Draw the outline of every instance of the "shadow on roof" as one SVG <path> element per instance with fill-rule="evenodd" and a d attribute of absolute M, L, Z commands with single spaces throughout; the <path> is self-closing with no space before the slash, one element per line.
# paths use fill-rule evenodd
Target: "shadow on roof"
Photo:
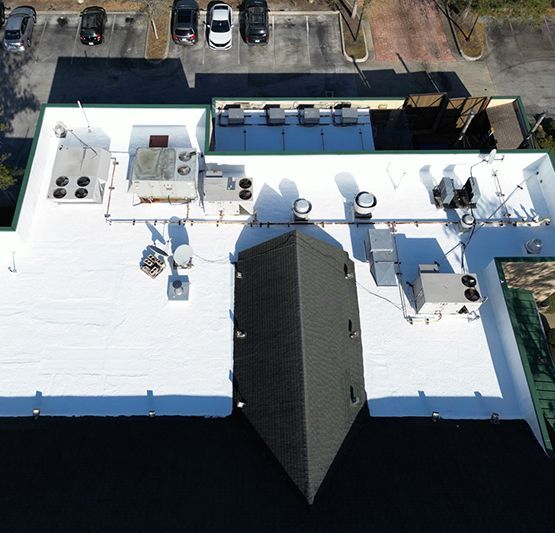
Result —
<path fill-rule="evenodd" d="M 233 416 L 221 419 L 159 417 L 0 419 L 0 466 L 3 482 L 0 487 L 4 531 L 211 531 L 387 532 L 550 531 L 553 524 L 552 500 L 555 463 L 546 458 L 524 421 L 503 421 L 497 426 L 485 421 L 441 421 L 435 424 L 429 419 L 369 418 L 359 429 L 348 450 L 310 508 L 290 483 L 284 471 L 274 467 L 274 460 L 240 418 Z"/>

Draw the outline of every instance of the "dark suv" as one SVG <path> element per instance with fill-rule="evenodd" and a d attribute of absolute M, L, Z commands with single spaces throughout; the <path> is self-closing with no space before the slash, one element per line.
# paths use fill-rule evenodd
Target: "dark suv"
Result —
<path fill-rule="evenodd" d="M 247 44 L 267 44 L 269 40 L 268 9 L 266 0 L 246 0 L 244 4 L 244 30 L 245 40 Z"/>
<path fill-rule="evenodd" d="M 81 14 L 80 37 L 81 43 L 87 45 L 98 45 L 103 42 L 105 25 L 107 18 L 106 12 L 103 7 L 87 7 Z"/>
<path fill-rule="evenodd" d="M 198 39 L 198 5 L 196 0 L 176 0 L 173 8 L 172 17 L 172 36 L 173 40 L 176 44 L 191 45 L 196 43 Z"/>

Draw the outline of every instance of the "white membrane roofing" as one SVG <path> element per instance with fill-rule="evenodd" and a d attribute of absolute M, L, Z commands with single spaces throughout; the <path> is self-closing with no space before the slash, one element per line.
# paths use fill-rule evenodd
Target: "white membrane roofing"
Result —
<path fill-rule="evenodd" d="M 313 202 L 312 219 L 324 224 L 301 226 L 300 230 L 343 247 L 355 262 L 361 322 L 366 389 L 373 416 L 428 416 L 433 410 L 448 418 L 488 418 L 493 411 L 508 419 L 522 416 L 495 319 L 497 301 L 487 299 L 475 321 L 465 316 L 445 316 L 428 324 L 417 318 L 412 325 L 405 317 L 413 315 L 406 287 L 376 287 L 361 243 L 368 228 L 343 223 L 352 219 L 351 204 L 357 190 L 369 190 L 379 199 L 372 218 L 380 228 L 393 220 L 403 282 L 413 282 L 420 263 L 439 262 L 442 272 L 461 272 L 461 247 L 456 247 L 460 237 L 455 225 L 445 225 L 456 213 L 436 209 L 431 200 L 431 188 L 444 176 L 456 177 L 461 187 L 471 171 L 477 177 L 482 195 L 473 215 L 488 223 L 475 232 L 466 250 L 464 266 L 477 274 L 483 296 L 488 297 L 490 279 L 482 274 L 495 256 L 524 256 L 523 243 L 534 236 L 543 239 L 543 255 L 555 255 L 554 226 L 538 225 L 539 220 L 553 215 L 555 203 L 555 175 L 545 154 L 529 153 L 497 155 L 490 166 L 479 154 L 275 155 L 206 156 L 206 162 L 245 165 L 246 174 L 253 179 L 257 224 L 244 224 L 246 217 L 225 216 L 222 222 L 206 216 L 200 205 L 140 204 L 128 189 L 130 154 L 151 135 L 169 135 L 169 146 L 204 148 L 205 109 L 86 108 L 90 132 L 79 109 L 48 107 L 45 112 L 16 235 L 0 232 L 0 284 L 3 293 L 0 302 L 0 415 L 29 415 L 35 406 L 48 415 L 105 415 L 145 413 L 225 416 L 232 408 L 233 259 L 238 251 L 291 230 L 291 203 L 301 196 Z M 88 145 L 110 150 L 116 164 L 101 205 L 58 204 L 46 198 L 53 162 L 60 142 L 66 146 Z M 189 301 L 167 301 L 168 269 L 152 280 L 138 268 L 149 243 L 169 252 L 187 241 L 194 250 Z M 57 140 L 52 129 L 59 120 L 76 133 Z M 188 220 L 182 225 L 167 222 L 173 217 Z"/>

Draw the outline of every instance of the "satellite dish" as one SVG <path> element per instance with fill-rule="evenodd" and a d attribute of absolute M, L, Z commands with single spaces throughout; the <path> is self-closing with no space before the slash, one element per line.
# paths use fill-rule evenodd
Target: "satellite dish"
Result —
<path fill-rule="evenodd" d="M 497 154 L 497 150 L 495 149 L 496 148 L 492 149 L 488 156 L 487 161 L 488 165 L 492 165 L 495 160 L 496 154 Z"/>
<path fill-rule="evenodd" d="M 191 246 L 187 244 L 182 244 L 175 249 L 173 256 L 173 260 L 176 266 L 182 268 L 191 268 L 192 264 L 193 251 Z"/>
<path fill-rule="evenodd" d="M 169 256 L 167 255 L 169 254 L 160 248 L 154 245 L 148 245 L 147 247 L 152 251 L 165 257 Z"/>

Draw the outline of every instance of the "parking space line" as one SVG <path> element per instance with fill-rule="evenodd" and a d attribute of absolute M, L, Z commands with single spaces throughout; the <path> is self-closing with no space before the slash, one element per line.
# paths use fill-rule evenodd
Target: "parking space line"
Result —
<path fill-rule="evenodd" d="M 273 59 L 274 67 L 276 63 L 275 43 L 275 26 L 274 24 L 275 18 L 272 14 L 271 18 L 272 30 L 271 40 L 272 40 Z"/>
<path fill-rule="evenodd" d="M 43 37 L 45 33 L 46 28 L 48 24 L 48 20 L 46 20 L 38 42 L 38 46 L 36 48 L 37 51 L 35 59 L 35 63 L 39 61 L 39 53 L 40 47 Z"/>
<path fill-rule="evenodd" d="M 78 21 L 73 47 L 71 61 L 70 59 L 70 64 L 72 64 L 75 55 L 76 45 L 78 38 L 80 27 L 80 21 Z"/>
<path fill-rule="evenodd" d="M 237 60 L 239 66 L 241 64 L 240 55 L 240 51 L 242 43 L 241 41 L 242 41 L 240 34 L 240 28 L 239 30 L 240 23 L 238 23 L 237 26 L 237 40 L 238 44 L 237 49 L 238 49 Z"/>
<path fill-rule="evenodd" d="M 308 62 L 310 66 L 311 64 L 310 50 L 309 33 L 309 18 L 306 14 L 305 19 L 306 17 L 306 24 L 307 44 L 307 48 Z"/>
<path fill-rule="evenodd" d="M 106 57 L 107 61 L 109 59 L 111 51 L 111 47 L 113 34 L 114 33 L 115 23 L 117 15 L 113 15 L 113 21 L 111 29 L 111 31 L 108 44 L 108 51 Z"/>

